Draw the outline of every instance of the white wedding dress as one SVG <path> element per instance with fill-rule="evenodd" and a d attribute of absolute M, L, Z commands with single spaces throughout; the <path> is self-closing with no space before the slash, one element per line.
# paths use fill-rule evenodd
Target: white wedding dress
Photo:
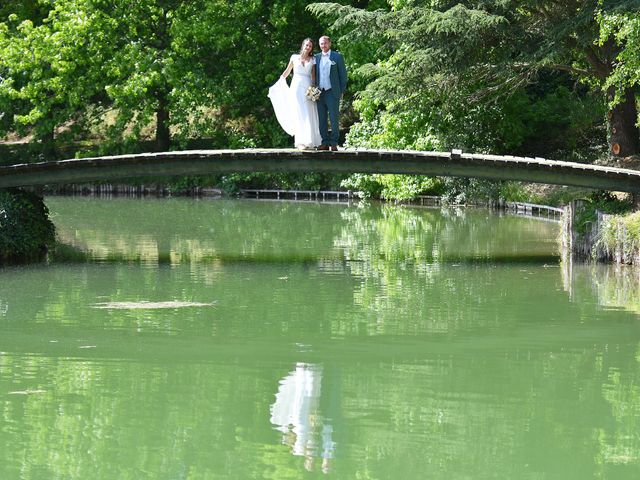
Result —
<path fill-rule="evenodd" d="M 300 55 L 295 54 L 290 57 L 293 64 L 293 77 L 290 88 L 287 84 L 285 79 L 281 77 L 269 90 L 269 95 L 278 121 L 284 130 L 290 135 L 294 136 L 294 144 L 296 148 L 312 148 L 321 145 L 321 137 L 319 131 L 319 123 L 316 103 L 307 99 L 305 94 L 312 81 L 311 76 L 313 66 L 315 62 L 314 58 L 304 64 L 300 60 Z"/>

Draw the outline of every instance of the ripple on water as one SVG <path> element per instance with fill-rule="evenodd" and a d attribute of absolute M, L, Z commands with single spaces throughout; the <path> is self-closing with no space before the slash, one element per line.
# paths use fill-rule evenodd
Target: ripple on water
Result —
<path fill-rule="evenodd" d="M 163 301 L 159 302 L 143 301 L 130 301 L 126 302 L 103 302 L 92 305 L 92 308 L 101 309 L 128 310 L 141 309 L 150 310 L 184 308 L 193 307 L 206 307 L 215 306 L 217 302 L 201 303 L 203 302 L 175 301 Z"/>

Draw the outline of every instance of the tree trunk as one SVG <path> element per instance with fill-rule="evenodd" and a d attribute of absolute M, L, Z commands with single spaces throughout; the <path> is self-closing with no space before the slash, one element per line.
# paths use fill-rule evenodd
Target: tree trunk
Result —
<path fill-rule="evenodd" d="M 165 94 L 160 94 L 158 99 L 159 101 L 158 108 L 156 112 L 156 151 L 160 152 L 169 150 L 171 140 L 169 128 L 169 116 L 168 103 Z"/>
<path fill-rule="evenodd" d="M 610 150 L 611 154 L 617 157 L 625 157 L 640 153 L 640 140 L 639 133 L 636 123 L 638 119 L 638 114 L 634 89 L 629 88 L 625 90 L 623 100 L 612 108 L 607 114 L 608 122 L 608 134 Z M 613 87 L 607 91 L 607 98 L 610 102 L 614 97 L 615 91 Z"/>
<path fill-rule="evenodd" d="M 47 131 L 40 135 L 41 149 L 40 149 L 45 161 L 49 161 L 58 159 L 58 154 L 55 141 L 55 136 L 54 129 L 52 128 L 47 130 Z"/>

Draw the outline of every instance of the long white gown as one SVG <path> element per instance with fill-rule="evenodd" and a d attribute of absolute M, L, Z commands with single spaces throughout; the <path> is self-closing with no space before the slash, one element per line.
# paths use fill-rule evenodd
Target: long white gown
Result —
<path fill-rule="evenodd" d="M 294 136 L 294 144 L 296 148 L 311 148 L 321 145 L 321 140 L 316 102 L 308 100 L 305 94 L 312 81 L 311 76 L 313 66 L 315 62 L 314 58 L 304 64 L 300 60 L 300 54 L 293 54 L 290 59 L 293 63 L 293 77 L 290 88 L 282 77 L 269 90 L 269 94 L 277 119 L 284 130 L 290 135 Z"/>

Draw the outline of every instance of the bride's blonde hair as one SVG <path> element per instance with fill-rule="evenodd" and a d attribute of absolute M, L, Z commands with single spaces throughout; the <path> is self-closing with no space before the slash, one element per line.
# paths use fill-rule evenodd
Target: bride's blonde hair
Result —
<path fill-rule="evenodd" d="M 310 38 L 305 38 L 302 42 L 300 50 L 300 56 L 303 56 L 305 48 L 304 49 L 306 42 L 310 42 L 312 47 L 312 52 L 311 50 L 310 57 L 314 56 L 313 55 L 313 51 L 314 43 L 312 39 Z"/>

